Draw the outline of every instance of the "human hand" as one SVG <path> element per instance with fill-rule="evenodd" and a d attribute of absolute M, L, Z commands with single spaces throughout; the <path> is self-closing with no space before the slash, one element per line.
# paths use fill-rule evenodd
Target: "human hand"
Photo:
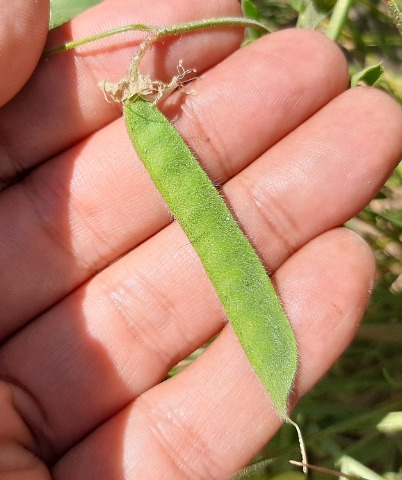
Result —
<path fill-rule="evenodd" d="M 106 39 L 73 52 L 42 59 L 24 89 L 17 94 L 42 50 L 47 21 L 47 1 L 22 3 L 27 24 L 21 31 L 31 40 L 25 45 L 13 49 L 16 29 L 0 37 L 0 97 L 5 104 L 0 111 L 0 179 L 6 187 L 0 194 L 0 340 L 0 400 L 1 422 L 0 479 L 74 479 L 225 478 L 246 464 L 280 426 L 278 415 L 247 361 L 191 245 L 171 216 L 136 156 L 116 106 L 105 102 L 96 82 L 102 79 L 116 81 L 124 74 L 135 48 L 134 34 Z M 195 96 L 172 95 L 162 106 L 213 180 L 223 186 L 223 194 L 271 273 L 297 337 L 301 362 L 292 400 L 294 404 L 328 369 L 351 340 L 362 315 L 374 277 L 372 253 L 358 236 L 340 226 L 365 206 L 386 180 L 401 154 L 402 113 L 392 100 L 377 90 L 359 88 L 347 91 L 348 78 L 345 60 L 336 46 L 315 32 L 290 30 L 270 35 L 239 51 L 242 32 L 235 28 L 187 35 L 160 44 L 144 59 L 143 68 L 157 78 L 170 79 L 180 59 L 203 75 L 194 84 Z M 237 0 L 201 3 L 157 0 L 148 10 L 137 0 L 107 0 L 49 36 L 48 46 L 140 20 L 149 24 L 175 23 L 198 18 L 240 14 Z M 169 381 L 162 382 L 170 368 L 220 331 L 219 337 L 195 363 Z M 1 25 L 15 17 L 6 9 Z M 31 24 L 38 25 L 33 38 Z"/>

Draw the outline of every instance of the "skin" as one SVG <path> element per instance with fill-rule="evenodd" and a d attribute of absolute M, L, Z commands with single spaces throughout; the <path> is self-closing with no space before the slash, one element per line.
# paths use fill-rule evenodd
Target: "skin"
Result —
<path fill-rule="evenodd" d="M 247 361 L 189 242 L 170 214 L 133 151 L 118 107 L 105 102 L 96 84 L 101 79 L 119 80 L 133 54 L 135 36 L 105 39 L 91 48 L 42 60 L 22 91 L 16 94 L 27 73 L 7 69 L 16 81 L 0 84 L 3 97 L 13 99 L 0 109 L 0 180 L 9 186 L 0 193 L 0 379 L 0 480 L 38 479 L 225 478 L 243 466 L 276 431 L 281 421 Z M 360 238 L 339 226 L 365 206 L 380 188 L 402 155 L 402 115 L 399 107 L 383 93 L 363 87 L 348 91 L 345 61 L 336 46 L 317 33 L 289 30 L 260 40 L 246 50 L 236 51 L 242 36 L 237 29 L 191 35 L 164 43 L 145 58 L 143 68 L 164 81 L 173 75 L 179 58 L 205 76 L 193 84 L 198 96 L 171 95 L 161 106 L 214 181 L 222 185 L 225 198 L 271 273 L 296 335 L 301 366 L 294 390 L 293 403 L 317 382 L 351 341 L 365 307 L 374 276 L 372 253 Z M 157 0 L 142 12 L 143 1 L 108 0 L 50 36 L 47 47 L 140 19 L 145 23 L 172 23 L 197 18 L 238 14 L 238 1 L 193 2 Z M 44 41 L 35 37 L 23 48 L 10 50 L 1 35 L 0 73 L 16 55 L 23 65 L 39 55 Z M 195 364 L 170 381 L 161 383 L 169 369 L 219 331 L 219 337 Z M 23 5 L 38 26 L 47 24 L 45 0 Z"/>

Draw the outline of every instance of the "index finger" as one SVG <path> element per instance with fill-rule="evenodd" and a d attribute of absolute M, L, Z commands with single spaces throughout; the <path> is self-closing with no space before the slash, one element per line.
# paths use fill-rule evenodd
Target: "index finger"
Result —
<path fill-rule="evenodd" d="M 45 41 L 48 28 L 49 8 L 49 0 L 42 0 L 28 3 L 24 0 L 16 0 L 12 2 L 1 0 L 0 5 L 1 10 L 0 37 L 0 105 L 3 105 L 19 91 L 32 73 L 40 57 Z"/>

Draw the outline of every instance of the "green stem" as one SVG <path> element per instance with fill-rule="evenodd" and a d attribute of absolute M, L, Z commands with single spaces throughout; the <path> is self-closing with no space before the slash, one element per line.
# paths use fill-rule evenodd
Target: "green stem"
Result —
<path fill-rule="evenodd" d="M 73 49 L 79 46 L 107 37 L 126 32 L 131 31 L 139 30 L 140 31 L 151 31 L 156 28 L 148 25 L 140 24 L 132 24 L 110 30 L 78 40 L 72 41 L 56 47 L 44 51 L 42 56 L 49 56 L 61 52 Z"/>
<path fill-rule="evenodd" d="M 187 33 L 203 29 L 206 29 L 222 27 L 238 27 L 253 28 L 268 32 L 269 30 L 267 26 L 258 21 L 252 19 L 240 17 L 224 17 L 220 18 L 216 18 L 199 20 L 181 24 L 172 25 L 164 27 L 156 27 L 157 32 L 156 33 L 159 38 Z"/>
<path fill-rule="evenodd" d="M 392 0 L 386 0 L 386 4 L 391 17 L 393 20 L 397 28 L 401 35 L 402 35 L 402 12 L 399 7 L 396 1 Z"/>
<path fill-rule="evenodd" d="M 350 8 L 353 0 L 338 0 L 334 8 L 328 28 L 327 32 L 327 36 L 331 39 L 335 41 L 337 40 L 339 36 L 346 21 L 348 14 Z"/>
<path fill-rule="evenodd" d="M 45 51 L 42 56 L 47 56 L 64 51 L 70 50 L 82 45 L 110 36 L 130 31 L 139 30 L 149 32 L 155 35 L 155 40 L 163 37 L 174 36 L 198 30 L 222 27 L 241 27 L 258 29 L 269 33 L 269 29 L 263 24 L 255 20 L 239 17 L 221 17 L 223 18 L 204 19 L 180 24 L 176 24 L 168 26 L 154 26 L 142 24 L 134 24 L 120 27 L 79 40 L 68 42 L 65 44 Z"/>

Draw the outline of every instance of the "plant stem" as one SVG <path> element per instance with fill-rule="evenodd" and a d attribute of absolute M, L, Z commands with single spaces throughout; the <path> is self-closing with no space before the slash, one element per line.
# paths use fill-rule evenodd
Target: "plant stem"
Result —
<path fill-rule="evenodd" d="M 353 0 L 338 0 L 334 8 L 329 25 L 327 31 L 327 36 L 331 39 L 335 41 L 337 40 L 339 36 L 346 21 L 348 14 L 350 8 Z"/>
<path fill-rule="evenodd" d="M 224 17 L 220 18 L 216 18 L 199 20 L 190 22 L 165 26 L 154 26 L 142 24 L 133 24 L 120 27 L 78 40 L 72 41 L 65 44 L 45 51 L 42 56 L 47 56 L 64 51 L 70 50 L 82 45 L 110 36 L 130 31 L 136 30 L 149 32 L 155 36 L 155 40 L 165 37 L 178 35 L 198 30 L 222 27 L 247 27 L 269 32 L 269 29 L 263 24 L 255 20 L 239 17 Z"/>
<path fill-rule="evenodd" d="M 44 51 L 42 56 L 49 56 L 61 52 L 73 49 L 79 46 L 107 37 L 126 32 L 131 31 L 139 30 L 140 31 L 153 31 L 154 27 L 148 25 L 140 24 L 133 24 L 120 27 L 114 29 L 110 30 L 78 40 L 72 41 L 56 47 Z"/>
<path fill-rule="evenodd" d="M 388 10 L 397 28 L 401 35 L 402 35 L 402 12 L 396 1 L 392 0 L 386 0 L 386 4 L 388 8 Z"/>
<path fill-rule="evenodd" d="M 267 26 L 258 21 L 249 18 L 237 17 L 224 17 L 220 18 L 216 18 L 199 20 L 181 24 L 172 25 L 164 27 L 156 27 L 158 39 L 167 36 L 172 36 L 204 29 L 223 27 L 232 27 L 230 26 L 238 27 L 253 28 L 268 32 L 270 31 Z"/>

